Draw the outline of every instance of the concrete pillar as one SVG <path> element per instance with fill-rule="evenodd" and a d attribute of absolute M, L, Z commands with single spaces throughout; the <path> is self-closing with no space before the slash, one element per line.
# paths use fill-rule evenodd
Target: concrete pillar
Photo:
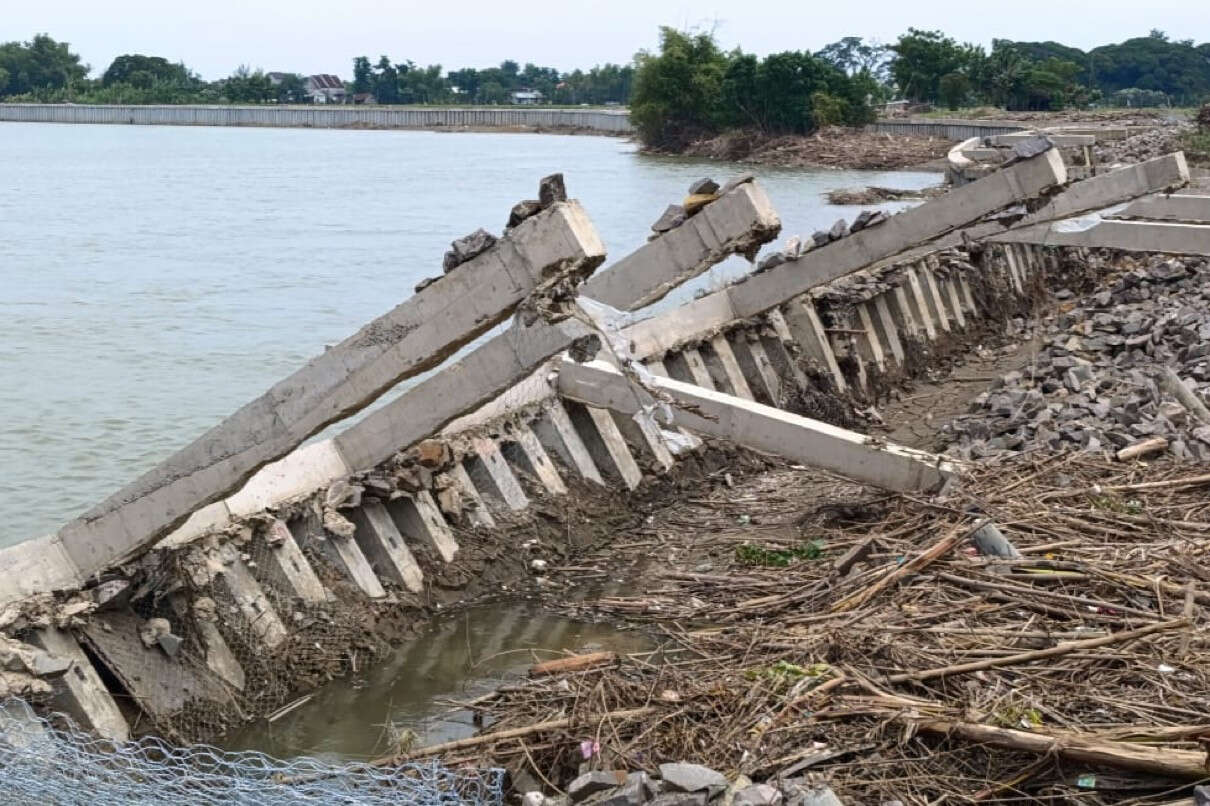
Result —
<path fill-rule="evenodd" d="M 874 324 L 874 320 L 870 313 L 868 302 L 861 302 L 856 305 L 859 322 L 864 335 L 858 337 L 865 345 L 865 351 L 881 372 L 885 373 L 887 369 L 885 353 Z"/>
<path fill-rule="evenodd" d="M 382 502 L 376 499 L 366 498 L 360 507 L 353 510 L 351 519 L 356 527 L 355 538 L 366 557 L 371 560 L 378 573 L 413 593 L 421 593 L 424 589 L 424 575 L 387 509 Z"/>
<path fill-rule="evenodd" d="M 913 267 L 908 266 L 905 270 L 905 275 L 914 316 L 923 326 L 924 331 L 930 341 L 935 341 L 937 337 L 937 323 L 931 313 L 931 308 L 919 277 Z"/>
<path fill-rule="evenodd" d="M 967 325 L 962 303 L 959 297 L 956 280 L 954 277 L 948 277 L 940 280 L 943 299 L 948 305 L 948 309 L 949 313 L 961 329 L 965 330 Z"/>
<path fill-rule="evenodd" d="M 482 528 L 495 528 L 496 522 L 480 493 L 462 463 L 458 461 L 448 473 L 455 488 L 466 505 L 465 509 L 468 519 L 474 526 Z"/>
<path fill-rule="evenodd" d="M 681 350 L 679 356 L 672 357 L 670 353 L 671 363 L 679 369 L 683 365 L 683 372 L 688 374 L 689 381 L 704 388 L 711 389 L 715 388 L 713 380 L 699 351 L 694 348 L 686 348 Z M 677 370 L 673 370 L 670 365 L 670 371 L 677 375 Z"/>
<path fill-rule="evenodd" d="M 926 302 L 931 316 L 943 332 L 950 333 L 951 329 L 949 320 L 936 278 L 926 259 L 918 264 L 918 271 L 923 280 L 923 289 Z"/>
<path fill-rule="evenodd" d="M 56 682 L 56 694 L 64 708 L 81 726 L 94 732 L 100 736 L 115 742 L 127 742 L 130 737 L 129 727 L 119 708 L 74 636 L 53 627 L 38 629 L 32 635 L 32 642 L 52 655 L 71 660 L 71 667 Z"/>
<path fill-rule="evenodd" d="M 568 405 L 564 402 L 575 427 L 597 466 L 607 475 L 622 481 L 627 488 L 632 490 L 638 487 L 642 480 L 642 474 L 609 412 L 594 406 Z"/>
<path fill-rule="evenodd" d="M 795 341 L 781 310 L 776 308 L 767 312 L 764 318 L 773 332 L 773 337 L 762 335 L 761 342 L 778 375 L 799 390 L 806 390 L 810 384 L 804 372 L 798 364 L 796 357 L 789 347 Z"/>
<path fill-rule="evenodd" d="M 633 450 L 632 455 L 637 454 L 643 456 L 652 462 L 658 471 L 667 472 L 674 464 L 674 459 L 660 432 L 659 427 L 647 419 L 637 420 L 630 416 L 618 413 L 612 413 L 614 422 L 624 439 Z"/>
<path fill-rule="evenodd" d="M 781 381 L 758 335 L 748 333 L 744 328 L 733 331 L 732 350 L 739 367 L 746 379 L 753 398 L 766 404 L 778 406 L 781 400 Z"/>
<path fill-rule="evenodd" d="M 527 425 L 521 425 L 512 431 L 512 441 L 504 445 L 504 452 L 507 459 L 534 478 L 552 495 L 562 495 L 568 492 L 567 488 L 548 454 L 531 428 Z"/>
<path fill-rule="evenodd" d="M 459 551 L 459 546 L 450 528 L 430 492 L 422 490 L 411 495 L 392 499 L 387 504 L 387 508 L 394 523 L 401 533 L 414 540 L 426 543 L 435 550 L 438 556 L 446 563 L 452 562 Z"/>
<path fill-rule="evenodd" d="M 709 341 L 709 349 L 704 355 L 716 389 L 750 400 L 754 398 L 729 342 L 724 333 L 718 333 Z"/>
<path fill-rule="evenodd" d="M 219 552 L 221 567 L 215 569 L 217 578 L 225 587 L 241 612 L 252 644 L 258 643 L 268 650 L 273 650 L 284 642 L 288 635 L 286 628 L 266 595 L 232 545 L 228 543 L 221 546 Z"/>
<path fill-rule="evenodd" d="M 913 339 L 920 338 L 923 329 L 916 317 L 911 299 L 910 282 L 905 273 L 903 280 L 894 287 L 890 307 L 891 313 L 904 337 Z"/>
<path fill-rule="evenodd" d="M 968 281 L 964 272 L 958 270 L 955 275 L 961 298 L 967 313 L 973 317 L 978 316 L 979 312 Z"/>
<path fill-rule="evenodd" d="M 905 355 L 898 331 L 898 327 L 892 315 L 888 297 L 893 298 L 893 294 L 883 293 L 871 300 L 875 315 L 874 320 L 897 365 L 903 366 Z"/>
<path fill-rule="evenodd" d="M 1017 262 L 1014 244 L 1005 244 L 1003 247 L 1003 254 L 1011 287 L 1019 295 L 1024 293 L 1024 286 L 1022 274 Z"/>
<path fill-rule="evenodd" d="M 602 486 L 606 483 L 574 426 L 561 400 L 556 397 L 545 408 L 533 425 L 534 430 L 540 442 L 549 452 L 558 456 L 565 466 L 578 472 L 582 478 Z"/>
<path fill-rule="evenodd" d="M 307 604 L 318 604 L 326 601 L 327 594 L 317 575 L 304 555 L 286 523 L 279 519 L 274 519 L 270 524 L 264 537 L 268 549 L 266 553 L 267 559 L 263 567 L 264 571 L 277 584 Z"/>
<path fill-rule="evenodd" d="M 518 511 L 525 509 L 530 501 L 493 440 L 483 437 L 476 437 L 471 440 L 473 452 L 464 458 L 464 465 L 478 488 L 502 501 L 509 510 Z"/>
<path fill-rule="evenodd" d="M 847 384 L 814 306 L 814 302 L 805 296 L 791 301 L 783 306 L 782 315 L 795 343 L 803 350 L 807 357 L 829 373 L 838 392 L 842 394 L 846 391 Z"/>
<path fill-rule="evenodd" d="M 170 603 L 179 618 L 193 625 L 200 639 L 205 656 L 207 668 L 227 683 L 239 690 L 244 690 L 246 683 L 246 674 L 218 628 L 217 617 L 212 600 L 208 600 L 209 606 L 203 607 L 192 601 L 182 590 L 170 596 Z"/>

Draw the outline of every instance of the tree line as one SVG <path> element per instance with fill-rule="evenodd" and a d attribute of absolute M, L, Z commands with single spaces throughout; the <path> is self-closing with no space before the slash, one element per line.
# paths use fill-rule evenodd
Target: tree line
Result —
<path fill-rule="evenodd" d="M 230 103 L 308 103 L 305 76 L 295 73 L 270 73 L 240 65 L 229 77 L 207 82 L 182 63 L 173 63 L 162 57 L 139 54 L 119 55 L 97 79 L 89 78 L 90 69 L 67 44 L 40 33 L 29 41 L 0 43 L 0 98 L 7 101 L 141 104 Z M 411 61 L 396 62 L 384 55 L 375 62 L 362 55 L 353 60 L 353 81 L 345 82 L 350 93 L 366 93 L 383 104 L 507 104 L 516 90 L 536 90 L 547 104 L 626 104 L 630 95 L 635 66 L 608 64 L 563 73 L 554 68 L 505 61 L 498 67 L 484 69 L 464 68 L 446 72 L 441 65 L 418 66 Z"/>
<path fill-rule="evenodd" d="M 379 103 L 472 104 L 508 103 L 516 90 L 536 90 L 547 104 L 628 104 L 646 141 L 667 146 L 729 128 L 753 128 L 768 132 L 803 132 L 831 123 L 854 124 L 868 120 L 874 105 L 895 97 L 957 108 L 987 103 L 1013 110 L 1045 110 L 1096 104 L 1120 106 L 1196 105 L 1210 97 L 1210 44 L 1171 39 L 1161 31 L 1084 51 L 1052 41 L 1028 42 L 994 39 L 990 48 L 956 41 L 942 32 L 910 29 L 890 44 L 849 36 L 815 51 L 789 51 L 760 58 L 739 49 L 724 53 L 711 35 L 662 29 L 658 51 L 638 53 L 631 64 L 609 64 L 571 72 L 508 60 L 496 67 L 446 70 L 440 65 L 420 66 L 409 60 L 354 58 L 348 92 L 372 95 Z M 152 54 L 119 55 L 97 79 L 67 44 L 41 33 L 27 42 L 0 43 L 0 99 L 51 102 L 103 103 L 306 103 L 305 77 L 296 73 L 272 74 L 242 66 L 218 81 L 206 81 L 186 66 Z"/>

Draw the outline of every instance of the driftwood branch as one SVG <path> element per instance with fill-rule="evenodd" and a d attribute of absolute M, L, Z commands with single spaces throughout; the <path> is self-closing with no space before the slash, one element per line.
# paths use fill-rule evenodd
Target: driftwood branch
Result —
<path fill-rule="evenodd" d="M 1050 648 L 1025 652 L 1012 655 L 919 671 L 894 675 L 888 678 L 888 682 L 894 683 L 927 680 L 945 676 L 983 670 L 996 667 L 1025 663 L 1066 654 L 1075 651 L 1124 642 L 1155 633 L 1189 626 L 1191 621 L 1185 618 L 1148 625 L 1137 629 L 1114 633 L 1096 638 L 1062 643 Z"/>
<path fill-rule="evenodd" d="M 928 732 L 955 735 L 979 743 L 1040 754 L 1056 753 L 1063 757 L 1086 763 L 1110 766 L 1182 779 L 1196 780 L 1210 776 L 1206 752 L 1165 748 L 1102 739 L 1074 734 L 1051 734 L 1004 728 L 972 723 L 938 719 L 927 719 L 915 722 L 918 728 Z"/>
<path fill-rule="evenodd" d="M 831 608 L 832 612 L 846 611 L 862 605 L 887 588 L 922 570 L 946 554 L 985 524 L 985 519 L 972 526 L 962 524 L 955 527 L 926 550 L 898 568 L 892 570 L 868 587 L 834 603 Z"/>

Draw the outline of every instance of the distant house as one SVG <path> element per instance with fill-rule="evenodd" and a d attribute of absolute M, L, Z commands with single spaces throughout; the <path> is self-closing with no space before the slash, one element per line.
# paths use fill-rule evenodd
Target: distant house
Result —
<path fill-rule="evenodd" d="M 518 90 L 511 93 L 511 99 L 513 104 L 520 105 L 536 105 L 542 103 L 544 97 L 541 92 L 534 90 Z"/>
<path fill-rule="evenodd" d="M 347 93 L 343 83 L 339 77 L 331 74 L 309 75 L 306 80 L 306 94 L 313 103 L 334 103 L 338 104 L 345 103 L 347 99 Z"/>

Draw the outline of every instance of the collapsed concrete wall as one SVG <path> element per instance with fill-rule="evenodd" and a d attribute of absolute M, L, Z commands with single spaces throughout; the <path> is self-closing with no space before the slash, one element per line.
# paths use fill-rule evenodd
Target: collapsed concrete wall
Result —
<path fill-rule="evenodd" d="M 1013 260 L 986 262 L 977 248 L 946 248 L 907 258 L 859 275 L 836 267 L 861 249 L 844 243 L 859 234 L 818 249 L 802 267 L 826 267 L 831 281 L 776 276 L 785 295 L 749 316 L 739 318 L 730 294 L 715 294 L 621 331 L 631 353 L 656 377 L 649 400 L 609 367 L 545 362 L 583 332 L 547 327 L 547 345 L 493 377 L 517 391 L 509 403 L 454 424 L 446 414 L 472 406 L 478 394 L 469 394 L 417 431 L 397 431 L 370 448 L 364 465 L 354 466 L 336 440 L 293 453 L 257 486 L 225 499 L 223 517 L 205 518 L 75 595 L 40 597 L 0 611 L 0 629 L 46 651 L 57 663 L 46 687 L 97 731 L 120 738 L 140 712 L 160 731 L 180 740 L 203 738 L 246 718 L 270 713 L 296 695 L 358 666 L 387 644 L 400 621 L 524 569 L 524 557 L 508 550 L 521 535 L 540 534 L 553 510 L 567 523 L 610 525 L 619 491 L 637 490 L 698 461 L 712 449 L 698 435 L 823 463 L 838 472 L 895 488 L 931 489 L 954 471 L 937 457 L 902 451 L 822 423 L 850 418 L 885 385 L 918 376 L 932 359 L 993 327 L 1043 293 L 1054 249 L 1013 244 Z M 776 231 L 753 186 L 712 203 L 749 211 L 735 219 L 735 235 L 654 260 L 648 286 L 629 289 L 634 306 L 661 287 Z M 978 216 L 931 202 L 891 235 L 861 242 L 903 251 L 928 233 L 943 234 L 959 219 L 970 229 Z M 1052 185 L 1059 168 L 1049 159 L 1027 164 L 986 187 L 1002 208 Z M 663 401 L 676 409 L 672 422 L 635 414 Z M 469 364 L 458 363 L 439 374 L 467 386 Z M 516 356 L 521 349 L 515 328 L 498 343 Z M 719 307 L 706 330 L 696 314 Z M 557 509 L 534 513 L 545 500 L 559 500 Z M 321 479 L 312 489 L 299 491 L 299 481 Z M 439 439 L 423 440 L 448 422 Z M 27 685 L 46 681 L 30 672 Z M 967 193 L 967 203 L 990 207 Z M 736 287 L 760 281 L 764 271 Z"/>

